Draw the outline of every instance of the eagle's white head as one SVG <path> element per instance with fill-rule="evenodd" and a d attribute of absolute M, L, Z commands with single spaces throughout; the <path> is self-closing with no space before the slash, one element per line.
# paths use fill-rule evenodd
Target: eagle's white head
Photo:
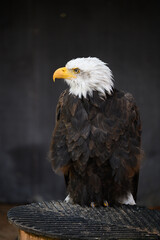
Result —
<path fill-rule="evenodd" d="M 55 71 L 53 75 L 54 82 L 56 78 L 63 78 L 67 83 L 70 87 L 70 93 L 75 95 L 81 98 L 82 96 L 86 98 L 86 97 L 88 93 L 91 97 L 93 93 L 93 91 L 97 91 L 101 97 L 105 96 L 105 91 L 109 94 L 111 94 L 113 86 L 113 80 L 112 73 L 108 66 L 102 61 L 99 59 L 95 57 L 90 57 L 86 58 L 77 58 L 72 60 L 67 63 L 65 67 L 60 68 Z"/>

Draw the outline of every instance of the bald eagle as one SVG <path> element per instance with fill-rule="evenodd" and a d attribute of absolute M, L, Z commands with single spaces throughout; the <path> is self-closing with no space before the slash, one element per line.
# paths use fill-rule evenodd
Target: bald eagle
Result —
<path fill-rule="evenodd" d="M 85 206 L 105 206 L 109 204 L 110 206 L 122 204 L 135 204 L 136 200 L 137 188 L 140 164 L 142 156 L 141 143 L 141 124 L 138 110 L 134 100 L 131 94 L 120 91 L 114 88 L 112 73 L 108 66 L 98 58 L 94 57 L 77 58 L 70 61 L 63 67 L 56 70 L 53 75 L 53 80 L 58 79 L 64 79 L 69 86 L 60 96 L 57 106 L 56 115 L 56 124 L 53 132 L 50 150 L 50 156 L 53 168 L 55 172 L 63 172 L 65 179 L 67 188 L 68 196 L 65 200 Z"/>

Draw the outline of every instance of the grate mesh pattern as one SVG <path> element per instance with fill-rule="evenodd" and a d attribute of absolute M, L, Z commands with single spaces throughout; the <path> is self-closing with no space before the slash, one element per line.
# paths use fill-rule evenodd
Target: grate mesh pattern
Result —
<path fill-rule="evenodd" d="M 15 224 L 19 228 L 25 231 L 38 235 L 42 235 L 47 237 L 63 239 L 83 239 L 87 240 L 94 239 L 126 239 L 160 239 L 160 212 L 137 206 L 125 206 L 114 208 L 110 207 L 106 208 L 101 207 L 97 208 L 80 207 L 79 205 L 74 205 L 59 201 L 58 202 L 53 201 L 49 202 L 45 202 L 29 204 L 30 205 L 19 206 L 11 209 L 8 213 L 8 218 L 10 222 Z"/>

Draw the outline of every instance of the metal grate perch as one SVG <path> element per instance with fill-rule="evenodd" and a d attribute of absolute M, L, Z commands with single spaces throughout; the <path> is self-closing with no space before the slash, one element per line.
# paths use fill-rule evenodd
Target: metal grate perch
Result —
<path fill-rule="evenodd" d="M 144 207 L 134 206 L 125 206 L 113 208 L 111 207 L 106 208 L 102 207 L 96 208 L 81 207 L 78 205 L 74 205 L 59 201 L 57 202 L 52 201 L 48 202 L 34 203 L 27 205 L 19 206 L 11 209 L 8 213 L 8 217 L 9 221 L 17 226 L 20 230 L 30 234 L 41 237 L 37 239 L 45 239 L 45 237 L 52 239 L 60 239 L 65 240 L 69 239 L 73 240 L 84 239 L 82 240 L 113 239 L 119 239 L 123 240 L 130 239 L 160 239 L 160 212 L 155 210 L 150 210 Z"/>

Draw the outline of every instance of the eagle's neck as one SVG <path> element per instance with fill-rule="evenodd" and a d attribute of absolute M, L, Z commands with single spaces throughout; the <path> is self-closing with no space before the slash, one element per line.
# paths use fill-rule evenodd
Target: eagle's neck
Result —
<path fill-rule="evenodd" d="M 110 95 L 112 94 L 112 92 L 114 85 L 112 79 L 113 78 L 107 78 L 105 75 L 104 79 L 102 76 L 96 78 L 95 75 L 93 79 L 89 78 L 88 80 L 87 77 L 84 81 L 84 79 L 80 79 L 66 80 L 67 84 L 70 86 L 69 93 L 79 97 L 80 98 L 85 97 L 83 98 L 87 98 L 88 94 L 89 96 L 93 96 L 93 92 L 96 91 L 101 98 L 102 96 L 102 98 L 106 96 L 106 93 Z"/>

